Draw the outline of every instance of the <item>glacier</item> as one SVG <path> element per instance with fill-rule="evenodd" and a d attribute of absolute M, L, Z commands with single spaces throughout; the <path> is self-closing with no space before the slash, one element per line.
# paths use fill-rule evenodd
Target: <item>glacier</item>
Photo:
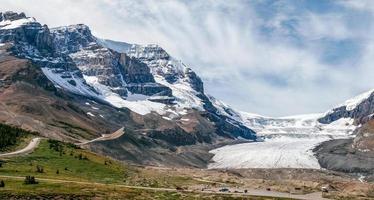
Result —
<path fill-rule="evenodd" d="M 233 119 L 241 121 L 242 123 L 256 132 L 258 137 L 263 139 L 256 141 L 247 141 L 244 143 L 224 146 L 210 151 L 214 155 L 208 168 L 302 168 L 319 169 L 321 168 L 312 150 L 315 147 L 322 142 L 334 139 L 340 139 L 354 137 L 354 131 L 357 127 L 352 118 L 341 118 L 329 124 L 320 123 L 318 119 L 324 116 L 324 113 L 311 114 L 281 117 L 269 117 L 256 114 L 236 111 L 220 101 L 210 97 L 212 101 L 221 113 L 231 117 Z"/>

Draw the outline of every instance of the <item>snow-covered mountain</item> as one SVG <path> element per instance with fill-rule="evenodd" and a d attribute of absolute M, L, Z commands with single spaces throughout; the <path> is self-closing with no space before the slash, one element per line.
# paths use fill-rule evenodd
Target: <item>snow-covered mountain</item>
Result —
<path fill-rule="evenodd" d="M 169 120 L 178 120 L 190 112 L 202 112 L 217 128 L 217 134 L 229 137 L 241 137 L 249 139 L 256 139 L 255 133 L 240 122 L 220 114 L 205 94 L 202 80 L 192 70 L 170 55 L 158 45 L 139 45 L 96 38 L 86 25 L 80 24 L 60 27 L 49 29 L 47 25 L 42 25 L 33 18 L 26 17 L 23 13 L 6 12 L 0 14 L 0 43 L 12 44 L 12 52 L 18 57 L 28 59 L 40 67 L 49 80 L 59 89 L 99 101 L 108 103 L 118 108 L 127 108 L 139 114 L 144 115 L 154 112 Z"/>
<path fill-rule="evenodd" d="M 357 124 L 362 124 L 372 119 L 373 119 L 374 107 L 374 90 L 370 90 L 353 98 L 348 100 L 344 103 L 338 106 L 327 112 L 324 116 L 319 119 L 319 122 L 324 123 L 328 123 L 332 122 L 341 118 L 350 118 L 355 119 Z"/>
<path fill-rule="evenodd" d="M 92 132 L 90 137 L 103 130 L 118 128 L 123 125 L 129 133 L 125 134 L 126 140 L 119 138 L 116 142 L 103 144 L 91 147 L 94 151 L 116 157 L 123 160 L 132 159 L 139 163 L 150 161 L 160 163 L 165 159 L 160 152 L 168 154 L 170 162 L 192 165 L 203 165 L 201 155 L 189 152 L 181 156 L 175 151 L 176 146 L 211 143 L 228 139 L 232 140 L 241 139 L 264 141 L 223 147 L 212 151 L 215 155 L 211 167 L 289 167 L 320 168 L 319 164 L 311 150 L 317 145 L 328 140 L 353 137 L 355 130 L 363 124 L 372 120 L 374 111 L 374 91 L 370 91 L 351 100 L 323 114 L 317 114 L 276 118 L 238 111 L 205 93 L 203 82 L 194 71 L 157 45 L 138 45 L 98 38 L 92 35 L 88 26 L 81 24 L 66 26 L 49 29 L 47 25 L 42 25 L 33 18 L 27 17 L 22 13 L 6 12 L 0 14 L 0 63 L 3 67 L 0 76 L 0 90 L 4 91 L 0 98 L 13 102 L 0 105 L 0 112 L 6 116 L 0 120 L 10 120 L 16 124 L 26 124 L 30 127 L 37 126 L 39 131 L 53 132 L 53 137 L 75 141 L 87 138 L 86 132 Z M 26 69 L 34 73 L 31 77 L 36 77 L 31 84 L 26 72 L 12 72 L 8 67 L 10 59 L 13 66 L 27 60 Z M 30 102 L 29 87 L 37 88 L 42 85 L 42 90 L 35 94 L 36 99 L 48 99 L 47 103 Z M 45 124 L 46 118 L 41 118 L 43 111 L 54 114 Z M 14 96 L 23 96 L 25 100 L 21 102 L 13 101 Z M 65 114 L 70 121 L 66 124 L 60 112 Z M 139 152 L 148 153 L 140 159 L 136 156 Z M 22 95 L 11 92 L 20 91 Z M 63 136 L 56 134 L 64 131 Z M 9 58 L 8 53 L 16 58 Z M 19 85 L 17 81 L 25 82 Z M 82 123 L 86 129 L 81 129 Z"/>

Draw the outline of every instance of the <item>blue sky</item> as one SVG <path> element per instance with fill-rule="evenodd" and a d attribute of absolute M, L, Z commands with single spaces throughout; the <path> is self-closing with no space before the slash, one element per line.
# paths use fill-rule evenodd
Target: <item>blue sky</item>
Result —
<path fill-rule="evenodd" d="M 42 0 L 2 0 L 2 9 L 7 10 L 24 11 L 27 15 L 36 17 L 40 22 L 53 26 L 81 23 L 89 25 L 96 36 L 140 44 L 155 43 L 160 45 L 172 55 L 187 64 L 203 78 L 207 92 L 237 109 L 250 112 L 273 116 L 280 116 L 316 112 L 323 112 L 353 96 L 370 89 L 374 88 L 373 76 L 374 72 L 374 28 L 373 23 L 374 1 L 368 0 L 284 0 L 280 1 L 270 0 L 237 0 L 227 1 L 211 0 L 173 1 L 139 0 L 135 1 L 125 0 L 57 0 L 46 3 Z"/>

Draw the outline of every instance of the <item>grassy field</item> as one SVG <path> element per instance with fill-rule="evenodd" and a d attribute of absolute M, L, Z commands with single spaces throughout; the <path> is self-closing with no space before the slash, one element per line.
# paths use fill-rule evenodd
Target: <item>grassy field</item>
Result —
<path fill-rule="evenodd" d="M 235 196 L 235 194 L 209 194 L 179 191 L 161 191 L 138 189 L 129 188 L 107 185 L 85 185 L 73 183 L 66 184 L 56 183 L 51 183 L 44 181 L 40 181 L 40 183 L 35 185 L 24 185 L 22 180 L 4 179 L 7 184 L 5 188 L 0 188 L 0 199 L 55 199 L 93 199 L 97 200 L 106 199 L 110 200 L 123 199 L 135 199 L 144 200 L 148 199 L 165 200 L 175 200 L 179 199 L 190 200 L 206 199 L 213 200 L 241 200 L 245 199 L 256 200 L 288 200 L 285 198 L 259 197 L 255 196 L 245 197 Z"/>
<path fill-rule="evenodd" d="M 72 145 L 50 140 L 43 139 L 36 150 L 32 154 L 2 160 L 4 164 L 0 168 L 0 175 L 5 183 L 5 187 L 0 188 L 0 199 L 31 199 L 35 198 L 50 199 L 256 199 L 282 199 L 280 198 L 252 197 L 240 197 L 234 194 L 219 194 L 199 193 L 174 189 L 202 183 L 192 178 L 184 175 L 160 173 L 145 168 L 125 165 L 119 162 L 90 152 Z M 24 185 L 24 176 L 34 176 L 39 184 Z M 166 191 L 162 188 L 168 188 L 175 191 Z M 143 187 L 148 188 L 138 188 L 138 186 Z"/>
<path fill-rule="evenodd" d="M 186 176 L 170 175 L 163 173 L 158 173 L 140 168 L 127 165 L 111 159 L 90 152 L 75 146 L 54 141 L 46 140 L 42 140 L 37 149 L 29 155 L 16 157 L 3 160 L 4 164 L 0 169 L 0 175 L 23 176 L 33 176 L 41 178 L 53 178 L 65 180 L 88 181 L 101 183 L 120 184 L 154 187 L 171 187 L 175 188 L 181 186 L 185 186 L 198 183 L 198 181 Z M 42 172 L 38 172 L 37 168 L 42 168 Z"/>
<path fill-rule="evenodd" d="M 37 149 L 33 153 L 29 155 L 6 159 L 2 160 L 5 162 L 0 169 L 0 174 L 4 175 L 21 176 L 26 176 L 28 175 L 38 177 L 74 180 L 81 180 L 105 183 L 122 183 L 124 179 L 125 167 L 119 163 L 110 159 L 94 154 L 82 149 L 80 149 L 72 145 L 68 145 L 63 143 L 47 140 L 42 140 Z M 38 172 L 37 168 L 42 169 Z"/>

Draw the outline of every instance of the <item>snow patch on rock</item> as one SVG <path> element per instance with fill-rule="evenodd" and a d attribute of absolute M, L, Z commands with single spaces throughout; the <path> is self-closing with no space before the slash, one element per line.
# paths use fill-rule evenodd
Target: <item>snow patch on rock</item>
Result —
<path fill-rule="evenodd" d="M 142 100 L 134 100 L 137 98 L 133 98 L 133 101 L 123 99 L 121 96 L 116 93 L 112 92 L 110 88 L 107 86 L 100 84 L 97 77 L 93 76 L 85 76 L 84 74 L 84 78 L 87 82 L 89 84 L 93 87 L 98 91 L 100 92 L 99 97 L 104 100 L 110 103 L 114 106 L 119 107 L 125 107 L 139 114 L 143 115 L 151 113 L 152 111 L 156 112 L 161 115 L 165 114 L 165 110 L 166 106 L 165 104 L 153 102 L 146 100 L 140 99 Z"/>
<path fill-rule="evenodd" d="M 94 117 L 96 116 L 90 112 L 87 112 L 87 115 Z"/>
<path fill-rule="evenodd" d="M 16 20 L 5 20 L 0 22 L 0 29 L 6 30 L 7 29 L 13 29 L 18 28 L 24 25 L 26 25 L 32 23 L 36 23 L 36 22 L 35 18 L 27 17 L 29 18 L 24 18 Z"/>
<path fill-rule="evenodd" d="M 374 90 L 369 90 L 371 91 L 366 92 L 355 97 L 346 101 L 343 105 L 344 106 L 346 106 L 346 110 L 349 111 L 353 110 L 354 109 L 364 101 L 370 97 L 374 92 Z"/>
<path fill-rule="evenodd" d="M 92 97 L 97 97 L 97 95 L 95 91 L 86 84 L 82 78 L 78 77 L 77 77 L 73 74 L 68 78 L 64 78 L 62 73 L 57 73 L 57 72 L 50 68 L 41 68 L 43 73 L 47 76 L 47 78 L 51 81 L 57 86 L 68 91 L 72 92 L 76 94 Z"/>

